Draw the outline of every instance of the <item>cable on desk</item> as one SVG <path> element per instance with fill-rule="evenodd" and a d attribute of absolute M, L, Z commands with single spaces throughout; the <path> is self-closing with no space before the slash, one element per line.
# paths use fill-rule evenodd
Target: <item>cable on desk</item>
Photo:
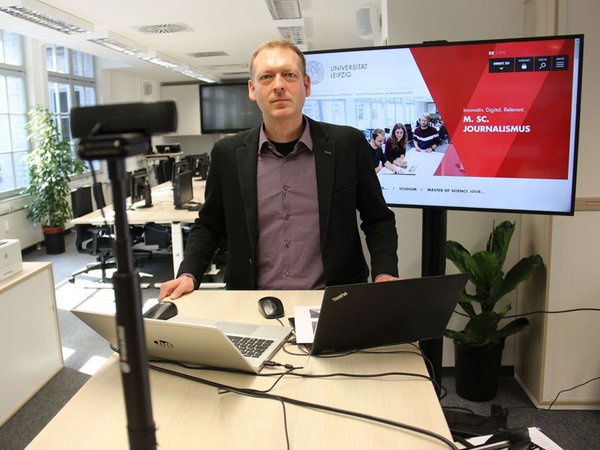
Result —
<path fill-rule="evenodd" d="M 149 364 L 149 367 L 155 370 L 197 382 L 241 395 L 252 397 L 279 401 L 297 406 L 319 410 L 357 418 L 379 423 L 406 430 L 433 438 L 445 444 L 450 448 L 454 450 L 458 450 L 454 443 L 443 436 L 431 431 L 422 428 L 399 422 L 367 414 L 304 401 L 284 396 L 266 393 L 257 390 L 245 388 L 238 388 L 198 377 L 170 370 L 162 367 Z"/>
<path fill-rule="evenodd" d="M 584 308 L 577 308 L 562 310 L 554 310 L 556 311 L 548 310 L 541 310 L 533 311 L 525 313 L 511 315 L 507 315 L 501 318 L 501 320 L 528 316 L 538 314 L 559 314 L 577 312 L 586 312 L 584 311 L 600 312 L 600 308 L 582 307 Z M 463 317 L 472 318 L 468 315 L 455 309 L 454 313 Z"/>

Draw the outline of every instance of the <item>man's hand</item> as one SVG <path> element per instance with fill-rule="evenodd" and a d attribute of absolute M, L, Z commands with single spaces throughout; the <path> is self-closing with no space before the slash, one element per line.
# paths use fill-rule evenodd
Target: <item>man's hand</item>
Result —
<path fill-rule="evenodd" d="M 169 297 L 172 299 L 176 299 L 194 290 L 194 283 L 193 279 L 189 276 L 184 276 L 162 283 L 160 287 L 160 293 L 159 291 L 158 301 L 162 301 L 165 297 Z"/>
<path fill-rule="evenodd" d="M 376 277 L 375 282 L 383 282 L 400 280 L 400 278 L 385 274 L 381 274 Z"/>

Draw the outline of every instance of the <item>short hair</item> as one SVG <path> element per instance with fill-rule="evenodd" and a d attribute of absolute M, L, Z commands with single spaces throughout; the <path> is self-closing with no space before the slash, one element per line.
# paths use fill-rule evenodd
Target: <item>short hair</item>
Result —
<path fill-rule="evenodd" d="M 428 112 L 424 112 L 422 115 L 422 117 L 424 117 L 428 119 L 429 120 L 431 120 L 431 114 Z"/>
<path fill-rule="evenodd" d="M 376 136 L 383 135 L 385 138 L 385 133 L 383 129 L 377 128 L 375 129 L 373 129 L 371 133 L 371 139 L 374 140 L 378 137 Z"/>
<path fill-rule="evenodd" d="M 250 76 L 252 77 L 253 73 L 253 63 L 258 54 L 264 50 L 270 48 L 278 48 L 289 49 L 295 52 L 298 56 L 300 60 L 302 74 L 306 76 L 306 60 L 304 55 L 300 49 L 290 41 L 283 39 L 272 39 L 274 40 L 269 40 L 263 43 L 258 47 L 257 47 L 253 53 L 249 63 Z"/>

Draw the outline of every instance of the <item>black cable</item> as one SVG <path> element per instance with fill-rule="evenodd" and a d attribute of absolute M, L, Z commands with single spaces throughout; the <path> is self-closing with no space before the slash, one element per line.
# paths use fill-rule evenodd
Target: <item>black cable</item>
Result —
<path fill-rule="evenodd" d="M 383 424 L 425 435 L 445 443 L 450 448 L 454 450 L 458 450 L 454 443 L 443 436 L 428 430 L 403 423 L 370 415 L 319 404 L 304 401 L 284 396 L 269 394 L 252 389 L 234 387 L 215 382 L 205 379 L 167 369 L 162 367 L 149 364 L 148 366 L 153 369 L 161 372 L 166 373 L 214 387 L 249 397 L 276 400 L 298 406 L 335 413 L 358 418 Z"/>
<path fill-rule="evenodd" d="M 600 380 L 600 376 L 588 380 L 582 383 L 570 388 L 559 391 L 555 398 L 548 407 L 546 411 L 549 411 L 562 393 L 571 391 L 578 388 L 583 386 L 593 381 Z"/>
<path fill-rule="evenodd" d="M 285 435 L 286 443 L 286 450 L 290 450 L 290 445 L 289 434 L 287 418 L 286 407 L 285 402 L 281 401 L 282 408 L 283 412 L 283 418 Z"/>
<path fill-rule="evenodd" d="M 543 310 L 533 311 L 525 313 L 512 315 L 508 315 L 501 318 L 501 320 L 522 317 L 530 315 L 539 314 L 560 314 L 574 312 L 579 312 L 588 311 L 599 312 L 600 308 L 574 308 L 572 309 L 563 310 L 549 311 Z M 455 310 L 454 313 L 461 316 L 469 318 L 473 318 L 473 317 L 457 310 Z"/>
<path fill-rule="evenodd" d="M 242 374 L 246 375 L 250 374 L 257 377 L 279 377 L 287 375 L 303 378 L 315 378 L 313 379 L 340 377 L 351 378 L 378 378 L 394 376 L 402 376 L 422 378 L 428 381 L 434 382 L 430 376 L 411 372 L 385 372 L 369 374 L 357 374 L 341 372 L 336 372 L 324 374 L 308 374 L 293 372 L 304 367 L 290 367 L 292 366 L 277 363 L 271 364 L 266 364 L 266 366 L 287 366 L 285 372 L 268 372 L 252 373 L 236 369 L 224 368 L 209 366 L 200 366 L 169 360 L 154 359 L 149 361 L 151 363 L 172 364 L 180 366 L 187 369 L 212 371 L 232 373 Z"/>

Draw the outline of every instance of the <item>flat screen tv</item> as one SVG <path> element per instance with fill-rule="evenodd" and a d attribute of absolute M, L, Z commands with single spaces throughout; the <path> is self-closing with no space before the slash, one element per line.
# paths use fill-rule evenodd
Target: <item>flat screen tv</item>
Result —
<path fill-rule="evenodd" d="M 248 84 L 244 83 L 218 84 L 206 84 L 200 85 L 200 104 L 201 130 L 202 134 L 219 133 L 234 133 L 255 127 L 262 123 L 262 117 L 259 109 L 255 102 L 251 101 L 248 96 Z"/>
<path fill-rule="evenodd" d="M 304 113 L 314 119 L 353 126 L 363 131 L 366 138 L 374 128 L 384 129 L 387 139 L 396 123 L 404 124 L 411 138 L 421 116 L 427 113 L 434 129 L 427 133 L 433 135 L 439 144 L 434 152 L 418 151 L 410 138 L 405 150 L 406 166 L 393 171 L 383 167 L 378 174 L 386 202 L 392 206 L 522 212 L 573 215 L 574 207 L 583 45 L 583 35 L 453 43 L 439 42 L 414 45 L 307 52 L 307 72 L 311 77 L 311 94 L 304 105 Z"/>

